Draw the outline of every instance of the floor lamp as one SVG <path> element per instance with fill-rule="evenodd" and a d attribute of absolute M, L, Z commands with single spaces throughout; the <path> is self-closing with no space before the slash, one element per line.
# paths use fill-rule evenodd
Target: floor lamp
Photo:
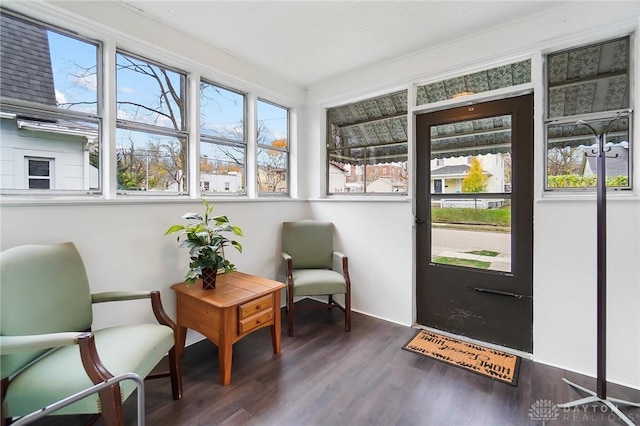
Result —
<path fill-rule="evenodd" d="M 569 402 L 556 405 L 560 408 L 566 408 L 593 403 L 601 403 L 605 405 L 629 426 L 634 426 L 633 422 L 620 410 L 616 404 L 627 406 L 640 407 L 640 403 L 633 402 L 607 397 L 606 386 L 606 266 L 606 175 L 605 171 L 607 154 L 606 141 L 607 133 L 611 130 L 622 114 L 627 114 L 631 111 L 624 111 L 608 124 L 604 131 L 600 133 L 590 125 L 583 121 L 578 121 L 577 124 L 585 125 L 596 135 L 596 151 L 592 152 L 596 156 L 597 176 L 597 314 L 597 375 L 596 392 L 590 390 L 562 378 L 568 385 L 583 392 L 589 396 Z"/>

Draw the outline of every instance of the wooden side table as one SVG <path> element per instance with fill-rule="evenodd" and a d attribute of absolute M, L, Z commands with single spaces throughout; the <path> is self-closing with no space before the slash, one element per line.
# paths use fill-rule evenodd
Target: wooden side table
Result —
<path fill-rule="evenodd" d="M 235 271 L 233 273 L 217 275 L 216 288 L 212 290 L 203 290 L 201 280 L 189 286 L 185 283 L 178 283 L 170 286 L 177 294 L 177 337 L 176 347 L 177 355 L 180 359 L 184 351 L 187 327 L 198 331 L 219 347 L 219 368 L 221 385 L 229 385 L 231 376 L 232 354 L 233 344 L 257 329 L 270 326 L 274 354 L 280 354 L 281 326 L 280 301 L 280 290 L 285 287 L 283 283 Z"/>

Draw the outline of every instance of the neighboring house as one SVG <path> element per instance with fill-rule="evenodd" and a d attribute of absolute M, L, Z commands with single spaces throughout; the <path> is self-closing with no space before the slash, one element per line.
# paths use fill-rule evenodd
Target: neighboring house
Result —
<path fill-rule="evenodd" d="M 334 163 L 329 163 L 329 174 L 328 191 L 331 193 L 337 193 L 346 192 L 347 173 L 348 173 L 347 169 L 338 164 Z"/>
<path fill-rule="evenodd" d="M 22 119 L 15 115 L 3 114 L 0 118 L 0 131 L 2 135 L 0 142 L 0 184 L 3 189 L 48 189 L 71 190 L 90 190 L 99 188 L 99 176 L 98 169 L 90 164 L 90 151 L 97 145 L 98 134 L 90 129 L 75 129 L 56 123 L 49 123 Z"/>
<path fill-rule="evenodd" d="M 17 111 L 11 112 L 3 111 L 0 116 L 0 188 L 5 189 L 34 189 L 89 190 L 99 188 L 98 169 L 90 164 L 90 152 L 98 144 L 98 133 L 96 129 L 60 120 L 44 120 L 39 117 L 30 117 Z M 0 81 L 0 96 L 56 107 L 56 101 L 47 30 L 16 20 L 8 19 L 3 15 L 0 24 L 2 28 L 0 70 L 3 77 Z M 30 73 L 20 72 L 21 67 L 30 67 Z"/>
<path fill-rule="evenodd" d="M 607 157 L 605 168 L 607 178 L 608 177 L 624 176 L 629 177 L 629 171 L 628 167 L 629 163 L 629 147 L 628 142 L 622 142 L 618 144 L 607 146 L 611 149 L 605 153 Z M 585 154 L 583 158 L 581 175 L 586 176 L 593 176 L 597 174 L 597 159 L 593 153 L 593 151 L 597 148 L 596 144 L 588 147 L 583 148 Z"/>
<path fill-rule="evenodd" d="M 258 177 L 258 190 L 261 192 L 288 192 L 286 179 L 287 175 L 287 169 L 281 168 L 272 168 L 258 167 L 257 173 Z"/>
<path fill-rule="evenodd" d="M 205 193 L 209 192 L 214 193 L 236 193 L 244 191 L 243 178 L 241 173 L 232 171 L 227 174 L 220 174 L 200 173 L 200 188 L 201 192 Z"/>
<path fill-rule="evenodd" d="M 406 166 L 400 163 L 387 163 L 367 165 L 343 164 L 331 163 L 330 168 L 328 192 L 332 194 L 346 192 L 365 192 L 365 179 L 366 181 L 366 192 L 407 192 Z"/>
<path fill-rule="evenodd" d="M 462 181 L 467 175 L 470 169 L 469 165 L 474 157 L 452 157 L 443 159 L 435 159 L 431 160 L 431 189 L 432 193 L 458 193 L 462 192 Z M 487 185 L 486 192 L 499 193 L 505 192 L 505 189 L 509 187 L 506 181 L 505 172 L 505 164 L 503 155 L 499 154 L 488 154 L 475 156 L 479 160 L 482 166 L 483 172 L 487 177 Z"/>
<path fill-rule="evenodd" d="M 407 192 L 406 181 L 394 180 L 388 177 L 382 177 L 375 180 L 367 185 L 367 192 Z"/>

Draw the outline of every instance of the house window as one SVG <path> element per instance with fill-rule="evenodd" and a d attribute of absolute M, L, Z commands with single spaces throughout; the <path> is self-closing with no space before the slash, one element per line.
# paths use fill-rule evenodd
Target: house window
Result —
<path fill-rule="evenodd" d="M 246 134 L 245 128 L 246 118 L 246 96 L 239 92 L 228 89 L 202 79 L 200 86 L 200 162 L 199 166 L 200 180 L 206 179 L 215 182 L 223 182 L 223 186 L 214 188 L 214 192 L 222 192 L 236 194 L 245 194 Z"/>
<path fill-rule="evenodd" d="M 289 167 L 289 111 L 285 108 L 263 100 L 259 99 L 257 103 L 257 180 L 258 192 L 262 194 L 273 193 L 281 193 L 288 194 L 289 190 L 287 183 L 287 178 Z"/>
<path fill-rule="evenodd" d="M 101 114 L 98 105 L 100 82 L 102 78 L 98 59 L 100 55 L 101 46 L 97 42 L 68 33 L 62 30 L 2 9 L 0 13 L 0 26 L 2 33 L 0 44 L 2 55 L 0 62 L 0 91 L 2 98 L 0 109 L 0 161 L 3 171 L 0 180 L 0 190 L 4 193 L 26 193 L 30 190 L 78 191 L 83 193 L 100 191 L 99 169 L 101 164 L 100 131 Z M 57 173 L 61 178 L 53 185 L 52 177 L 53 159 L 29 157 L 35 152 L 45 152 L 53 158 L 64 157 L 64 163 L 59 163 Z M 21 158 L 28 158 L 25 164 L 20 164 Z"/>
<path fill-rule="evenodd" d="M 597 187 L 596 159 L 593 155 L 596 139 L 589 126 L 599 133 L 607 132 L 606 186 L 617 189 L 631 189 L 631 122 L 629 117 L 631 80 L 630 75 L 630 38 L 626 37 L 550 54 L 546 57 L 546 81 L 547 99 L 545 124 L 546 128 L 546 169 L 545 190 L 577 190 Z"/>
<path fill-rule="evenodd" d="M 54 160 L 46 158 L 27 158 L 27 187 L 30 189 L 53 189 L 52 181 Z"/>
<path fill-rule="evenodd" d="M 327 109 L 327 194 L 332 195 L 343 193 L 374 193 L 407 194 L 407 160 L 408 156 L 407 115 L 407 90 L 355 103 Z"/>
<path fill-rule="evenodd" d="M 188 137 L 185 112 L 186 96 L 186 73 L 119 51 L 116 56 L 117 94 L 116 98 L 117 110 L 116 150 L 117 160 L 117 179 L 119 191 L 148 191 L 164 193 L 170 192 L 183 194 L 187 192 L 187 157 Z"/>

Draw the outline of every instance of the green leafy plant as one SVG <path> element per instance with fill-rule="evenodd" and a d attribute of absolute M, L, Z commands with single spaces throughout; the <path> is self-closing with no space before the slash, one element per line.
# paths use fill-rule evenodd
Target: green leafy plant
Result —
<path fill-rule="evenodd" d="M 202 277 L 204 270 L 208 268 L 220 271 L 229 272 L 235 270 L 235 265 L 225 258 L 224 248 L 228 246 L 234 246 L 241 254 L 243 246 L 238 242 L 227 237 L 228 233 L 243 237 L 243 232 L 239 227 L 231 225 L 227 216 L 212 216 L 213 206 L 203 199 L 205 208 L 204 215 L 189 212 L 183 215 L 182 220 L 195 221 L 186 225 L 178 224 L 171 226 L 164 235 L 180 232 L 176 240 L 180 243 L 179 247 L 188 249 L 190 258 L 189 269 L 185 277 L 186 282 L 191 283 Z"/>

